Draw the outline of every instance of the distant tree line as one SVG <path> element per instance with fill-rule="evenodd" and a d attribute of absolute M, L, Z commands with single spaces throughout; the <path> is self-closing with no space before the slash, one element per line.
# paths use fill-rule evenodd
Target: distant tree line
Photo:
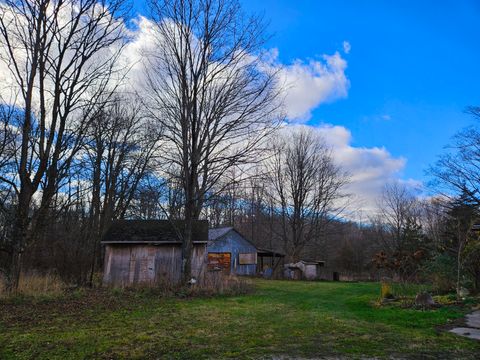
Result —
<path fill-rule="evenodd" d="M 431 169 L 438 195 L 421 199 L 409 186 L 399 183 L 387 184 L 378 203 L 379 212 L 361 224 L 349 219 L 344 209 L 352 197 L 346 191 L 350 176 L 333 158 L 328 142 L 308 126 L 290 126 L 285 130 L 282 106 L 282 86 L 276 69 L 265 65 L 263 48 L 266 38 L 263 19 L 244 15 L 237 0 L 154 0 L 150 1 L 155 46 L 144 53 L 144 79 L 141 89 L 130 89 L 125 79 L 128 70 L 120 58 L 130 36 L 124 20 L 129 7 L 121 0 L 35 0 L 10 0 L 0 3 L 0 58 L 13 81 L 6 92 L 0 92 L 0 270 L 10 292 L 16 290 L 22 271 L 54 271 L 69 283 L 89 285 L 102 264 L 101 238 L 114 219 L 183 219 L 186 226 L 178 231 L 182 238 L 183 280 L 188 281 L 191 273 L 192 223 L 199 218 L 208 219 L 211 226 L 233 226 L 259 246 L 285 253 L 288 261 L 325 260 L 330 268 L 359 277 L 391 276 L 406 281 L 434 280 L 441 288 L 480 287 L 480 248 L 477 230 L 480 178 L 479 163 L 480 134 L 476 126 L 459 133 L 451 150 Z M 478 118 L 480 110 L 472 107 L 469 111 Z"/>

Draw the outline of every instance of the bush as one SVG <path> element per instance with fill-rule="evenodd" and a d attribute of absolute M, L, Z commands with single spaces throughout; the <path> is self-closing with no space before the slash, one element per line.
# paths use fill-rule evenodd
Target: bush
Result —
<path fill-rule="evenodd" d="M 438 254 L 431 259 L 424 265 L 424 269 L 425 275 L 427 279 L 432 285 L 433 290 L 439 293 L 447 293 L 455 289 L 456 283 L 456 262 L 454 258 L 446 254 Z"/>
<path fill-rule="evenodd" d="M 382 279 L 381 286 L 381 299 L 390 299 L 394 298 L 392 290 L 391 282 L 385 279 Z"/>

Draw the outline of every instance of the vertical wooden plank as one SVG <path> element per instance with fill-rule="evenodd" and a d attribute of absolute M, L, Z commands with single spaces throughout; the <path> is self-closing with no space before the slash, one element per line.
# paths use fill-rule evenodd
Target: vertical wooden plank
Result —
<path fill-rule="evenodd" d="M 111 263 L 112 259 L 111 252 L 111 246 L 109 245 L 107 245 L 105 250 L 105 254 L 106 260 L 104 263 L 104 272 L 103 283 L 105 284 L 109 284 L 111 281 L 111 273 L 110 275 L 111 269 Z"/>
<path fill-rule="evenodd" d="M 136 250 L 133 246 L 128 249 L 130 250 L 129 263 L 128 284 L 134 284 L 136 279 L 135 280 L 136 272 Z"/>

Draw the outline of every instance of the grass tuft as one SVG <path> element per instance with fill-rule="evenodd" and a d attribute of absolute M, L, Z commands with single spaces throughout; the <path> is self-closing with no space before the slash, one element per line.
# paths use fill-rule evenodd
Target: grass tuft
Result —
<path fill-rule="evenodd" d="M 66 284 L 57 276 L 54 274 L 41 274 L 34 272 L 30 273 L 22 273 L 19 280 L 19 285 L 17 291 L 13 294 L 7 293 L 4 279 L 0 278 L 0 298 L 20 296 L 21 297 L 41 297 L 50 296 L 54 297 L 63 294 L 66 288 Z"/>

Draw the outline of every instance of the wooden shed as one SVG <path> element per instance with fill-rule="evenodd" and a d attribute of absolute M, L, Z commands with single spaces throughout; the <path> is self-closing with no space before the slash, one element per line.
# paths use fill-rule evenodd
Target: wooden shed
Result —
<path fill-rule="evenodd" d="M 180 235 L 184 225 L 182 221 L 154 220 L 123 220 L 113 222 L 103 239 L 102 243 L 105 247 L 104 272 L 103 281 L 105 285 L 122 286 L 130 286 L 136 284 L 158 284 L 162 283 L 175 284 L 181 280 L 182 248 L 182 243 Z M 206 249 L 208 237 L 208 221 L 196 221 L 193 227 L 193 240 L 192 275 L 199 278 L 203 273 L 206 265 Z"/>
<path fill-rule="evenodd" d="M 285 277 L 290 279 L 297 280 L 302 279 L 311 280 L 315 280 L 320 278 L 320 268 L 325 265 L 325 261 L 312 261 L 300 260 L 299 262 L 286 264 L 284 266 L 285 273 Z"/>
<path fill-rule="evenodd" d="M 254 244 L 252 243 L 232 227 L 224 227 L 222 228 L 210 229 L 208 233 L 208 244 L 207 248 L 208 254 L 208 269 L 211 271 L 222 271 L 227 274 L 246 275 L 255 275 L 257 264 L 257 250 Z"/>

